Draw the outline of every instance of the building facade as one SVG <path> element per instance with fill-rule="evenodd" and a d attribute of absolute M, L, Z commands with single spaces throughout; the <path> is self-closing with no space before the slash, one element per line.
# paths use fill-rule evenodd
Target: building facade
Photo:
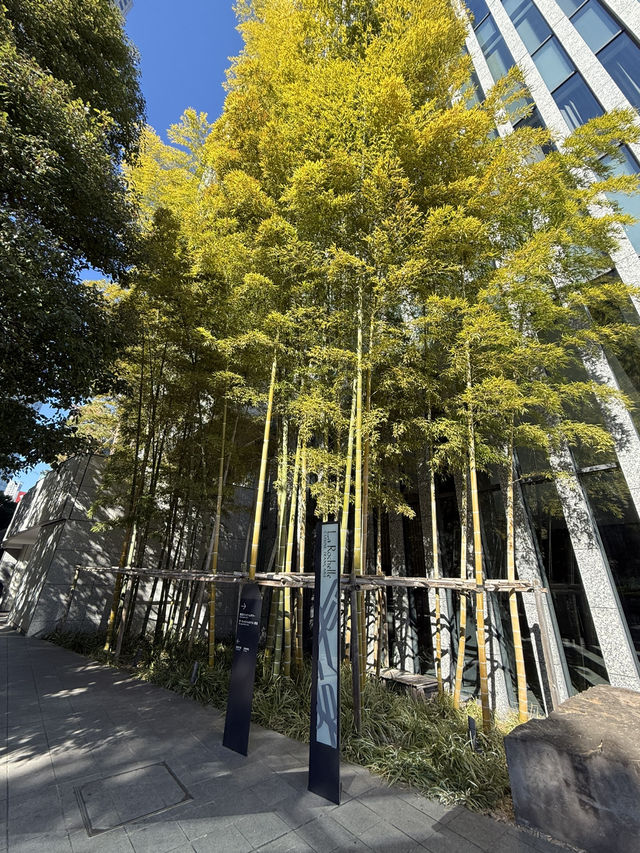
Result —
<path fill-rule="evenodd" d="M 539 583 L 550 592 L 535 600 L 533 593 L 522 596 L 522 612 L 532 704 L 546 707 L 594 684 L 605 683 L 640 690 L 640 410 L 613 402 L 583 413 L 585 420 L 605 425 L 615 438 L 615 450 L 605 462 L 565 449 L 546 463 L 528 452 L 519 452 L 517 570 L 522 579 Z M 558 145 L 583 122 L 617 108 L 640 110 L 640 6 L 633 0 L 468 0 L 468 50 L 475 70 L 474 81 L 479 99 L 515 64 L 520 67 L 534 103 L 525 123 L 550 129 Z M 634 344 L 623 357 L 602 351 L 584 362 L 584 377 L 621 389 L 637 404 L 640 400 L 640 298 L 632 296 L 623 319 L 639 329 Z M 487 576 L 500 577 L 504 570 L 504 484 L 489 476 L 484 478 L 482 504 Z M 458 490 L 454 481 L 439 482 L 440 530 L 444 574 L 455 575 L 460 524 Z M 493 685 L 496 704 L 513 703 L 513 673 L 507 616 L 499 599 L 491 604 L 490 621 L 504 679 L 503 687 Z M 612 272 L 632 287 L 640 284 L 640 222 L 625 227 L 612 260 Z M 640 145 L 622 146 L 622 162 L 614 167 L 625 173 L 640 173 Z M 640 197 L 621 196 L 615 200 L 630 214 L 640 218 Z M 456 644 L 455 605 L 451 625 L 453 658 Z M 508 122 L 498 130 L 502 135 L 512 131 Z M 469 684 L 476 677 L 470 663 Z M 546 656 L 541 645 L 546 635 Z"/>
<path fill-rule="evenodd" d="M 131 10 L 134 4 L 134 0 L 114 0 L 116 4 L 125 18 Z"/>

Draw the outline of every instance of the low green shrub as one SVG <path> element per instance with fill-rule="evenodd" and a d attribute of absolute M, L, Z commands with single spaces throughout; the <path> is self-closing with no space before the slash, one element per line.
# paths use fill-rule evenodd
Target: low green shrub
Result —
<path fill-rule="evenodd" d="M 513 724 L 502 725 L 486 735 L 481 732 L 481 712 L 474 702 L 456 711 L 448 694 L 423 702 L 388 689 L 373 677 L 367 679 L 362 699 L 362 729 L 359 736 L 355 734 L 350 669 L 346 663 L 342 670 L 341 713 L 342 754 L 345 759 L 362 765 L 393 782 L 406 784 L 447 804 L 459 803 L 475 810 L 490 811 L 501 807 L 509 795 L 509 783 L 503 741 L 504 734 Z M 170 638 L 155 650 L 147 640 L 124 649 L 118 664 L 143 679 L 222 710 L 226 705 L 233 647 L 217 645 L 215 666 L 211 668 L 201 662 L 195 682 L 191 683 L 194 662 L 207 660 L 208 654 L 204 643 L 196 643 L 190 653 L 186 645 Z M 309 738 L 311 682 L 311 669 L 308 665 L 293 678 L 264 675 L 262 661 L 259 656 L 255 682 L 252 719 L 259 724 L 306 743 Z M 106 663 L 112 662 L 103 651 L 104 636 L 68 634 L 51 635 L 51 641 Z M 471 748 L 468 735 L 468 714 L 478 721 L 477 751 Z"/>

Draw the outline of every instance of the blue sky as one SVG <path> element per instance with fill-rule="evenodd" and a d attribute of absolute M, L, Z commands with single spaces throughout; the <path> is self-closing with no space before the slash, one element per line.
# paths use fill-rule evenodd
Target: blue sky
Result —
<path fill-rule="evenodd" d="M 142 91 L 147 102 L 147 121 L 166 140 L 166 128 L 178 121 L 183 111 L 189 107 L 207 113 L 210 121 L 215 120 L 221 113 L 225 94 L 222 86 L 229 63 L 228 57 L 238 55 L 243 44 L 237 30 L 232 0 L 145 0 L 134 0 L 134 5 L 126 21 L 127 33 L 138 49 L 140 57 Z M 25 490 L 31 487 L 48 466 L 38 465 L 29 472 L 17 476 Z"/>
<path fill-rule="evenodd" d="M 185 108 L 192 107 L 198 111 L 208 113 L 210 122 L 218 117 L 223 106 L 225 71 L 229 65 L 228 57 L 239 54 L 242 45 L 241 39 L 235 28 L 236 20 L 232 8 L 232 0 L 183 0 L 179 3 L 174 0 L 135 0 L 126 22 L 126 29 L 130 38 L 137 46 L 141 57 L 142 87 L 147 103 L 147 120 L 163 137 L 168 126 L 177 121 Z"/>

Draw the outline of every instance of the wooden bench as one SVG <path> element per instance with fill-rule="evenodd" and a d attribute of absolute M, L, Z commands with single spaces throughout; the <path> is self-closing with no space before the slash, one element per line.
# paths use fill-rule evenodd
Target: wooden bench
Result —
<path fill-rule="evenodd" d="M 416 674 L 393 668 L 387 668 L 380 671 L 380 678 L 387 683 L 399 684 L 411 695 L 416 699 L 424 701 L 437 693 L 438 689 L 437 679 L 433 676 Z"/>

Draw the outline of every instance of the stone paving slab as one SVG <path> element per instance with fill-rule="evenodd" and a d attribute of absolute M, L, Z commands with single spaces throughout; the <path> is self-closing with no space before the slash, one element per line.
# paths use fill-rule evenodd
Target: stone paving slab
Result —
<path fill-rule="evenodd" d="M 363 768 L 343 763 L 343 801 L 338 807 L 307 791 L 308 746 L 253 725 L 246 759 L 222 747 L 224 714 L 40 640 L 28 638 L 0 623 L 0 708 L 4 718 L 4 796 L 0 798 L 0 853 L 228 853 L 332 853 L 338 851 L 376 851 L 383 853 L 559 853 L 563 848 L 460 807 L 447 808 L 412 791 L 386 783 Z M 87 829 L 88 794 L 99 799 L 88 810 L 104 830 L 91 836 Z M 157 790 L 153 774 L 157 775 L 166 790 Z"/>

